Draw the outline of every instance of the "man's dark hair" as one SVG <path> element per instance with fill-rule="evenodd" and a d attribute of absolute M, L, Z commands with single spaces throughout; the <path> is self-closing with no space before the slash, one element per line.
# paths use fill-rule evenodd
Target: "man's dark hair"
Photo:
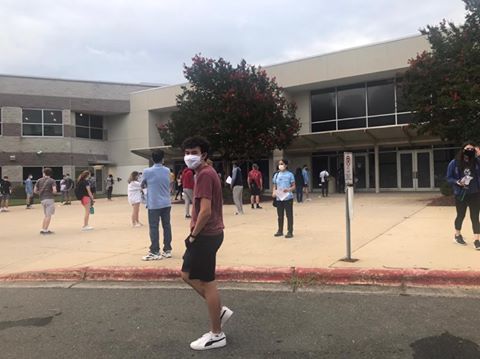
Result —
<path fill-rule="evenodd" d="M 47 176 L 51 176 L 52 174 L 52 169 L 47 167 L 45 169 L 44 167 L 43 173 Z"/>
<path fill-rule="evenodd" d="M 198 136 L 193 136 L 185 139 L 182 144 L 182 150 L 188 149 L 192 149 L 196 147 L 200 147 L 201 153 L 207 153 L 207 157 L 210 150 L 210 143 L 204 137 Z"/>
<path fill-rule="evenodd" d="M 162 162 L 164 158 L 164 151 L 159 149 L 157 150 L 152 151 L 151 157 L 153 162 L 157 164 Z"/>

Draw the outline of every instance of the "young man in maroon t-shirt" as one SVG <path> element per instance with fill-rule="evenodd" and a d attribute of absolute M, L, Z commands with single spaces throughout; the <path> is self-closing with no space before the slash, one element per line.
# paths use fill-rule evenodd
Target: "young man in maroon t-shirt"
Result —
<path fill-rule="evenodd" d="M 193 197 L 192 219 L 190 226 L 190 233 L 185 240 L 186 250 L 183 257 L 182 274 L 182 279 L 194 289 L 201 296 L 206 300 L 211 323 L 211 330 L 189 345 L 193 350 L 204 350 L 222 347 L 226 345 L 226 337 L 222 330 L 224 325 L 233 313 L 229 308 L 221 306 L 220 297 L 215 280 L 216 254 L 223 241 L 223 199 L 221 182 L 215 170 L 206 163 L 209 150 L 209 142 L 201 137 L 190 137 L 183 142 L 182 146 L 185 155 L 184 159 L 187 167 L 195 171 L 195 183 Z"/>

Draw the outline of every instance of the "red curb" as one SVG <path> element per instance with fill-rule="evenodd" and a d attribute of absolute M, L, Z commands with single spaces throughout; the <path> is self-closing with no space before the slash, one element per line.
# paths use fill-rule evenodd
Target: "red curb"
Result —
<path fill-rule="evenodd" d="M 480 286 L 480 272 L 476 271 L 434 270 L 410 269 L 373 269 L 351 268 L 275 268 L 221 267 L 216 270 L 218 281 L 241 282 L 286 283 L 294 286 L 325 285 L 358 285 L 411 286 Z M 171 281 L 180 279 L 180 271 L 176 269 L 162 268 L 120 267 L 84 267 L 72 269 L 58 269 L 17 273 L 0 276 L 0 281 Z"/>

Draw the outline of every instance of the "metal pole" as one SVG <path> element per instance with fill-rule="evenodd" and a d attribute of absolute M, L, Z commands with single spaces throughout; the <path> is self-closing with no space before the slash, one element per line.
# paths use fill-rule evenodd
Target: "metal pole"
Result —
<path fill-rule="evenodd" d="M 349 261 L 351 260 L 351 238 L 350 223 L 349 202 L 349 194 L 348 187 L 347 185 L 345 189 L 346 199 L 346 252 L 346 260 Z"/>

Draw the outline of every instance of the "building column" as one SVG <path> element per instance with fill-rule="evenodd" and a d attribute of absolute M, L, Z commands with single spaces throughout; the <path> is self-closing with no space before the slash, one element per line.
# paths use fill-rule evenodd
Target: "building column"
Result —
<path fill-rule="evenodd" d="M 379 146 L 377 143 L 374 147 L 374 153 L 375 173 L 375 193 L 380 193 L 380 179 L 379 160 Z"/>

